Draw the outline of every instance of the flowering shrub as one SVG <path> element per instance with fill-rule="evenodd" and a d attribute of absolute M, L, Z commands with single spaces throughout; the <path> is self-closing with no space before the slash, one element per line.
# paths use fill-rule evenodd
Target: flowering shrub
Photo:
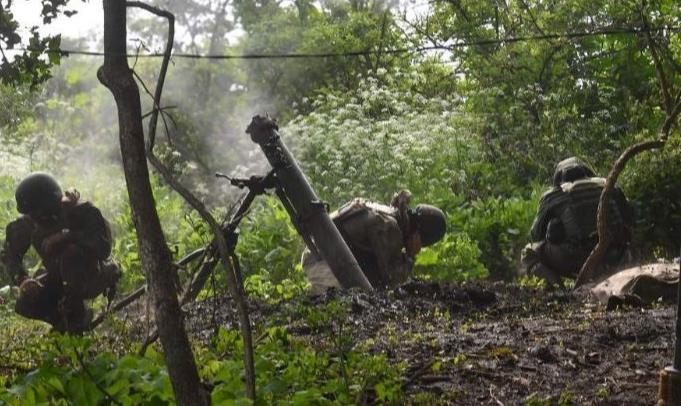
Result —
<path fill-rule="evenodd" d="M 312 104 L 316 110 L 308 115 L 297 117 L 282 131 L 288 142 L 294 145 L 295 154 L 320 196 L 332 206 L 336 206 L 356 196 L 361 196 L 387 202 L 398 189 L 407 188 L 413 192 L 415 201 L 427 197 L 441 203 L 449 200 L 452 186 L 467 182 L 464 167 L 478 159 L 481 155 L 477 144 L 471 142 L 466 129 L 474 124 L 458 113 L 458 98 L 427 98 L 415 92 L 398 88 L 397 81 L 408 81 L 414 85 L 426 78 L 416 73 L 388 75 L 379 69 L 379 76 L 362 79 L 356 92 L 341 94 L 330 93 L 319 96 Z"/>

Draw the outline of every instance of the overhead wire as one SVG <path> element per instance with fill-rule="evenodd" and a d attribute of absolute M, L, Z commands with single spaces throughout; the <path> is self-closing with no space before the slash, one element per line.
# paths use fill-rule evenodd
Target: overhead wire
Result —
<path fill-rule="evenodd" d="M 466 40 L 444 45 L 434 45 L 403 48 L 362 50 L 358 51 L 303 53 L 259 53 L 237 54 L 203 54 L 173 53 L 172 58 L 195 59 L 230 60 L 239 59 L 243 60 L 254 59 L 288 59 L 313 58 L 353 57 L 392 54 L 415 54 L 430 51 L 450 51 L 455 49 L 476 46 L 500 45 L 523 42 L 581 38 L 597 36 L 626 35 L 664 31 L 677 32 L 681 31 L 680 27 L 663 26 L 659 27 L 642 28 L 628 27 L 596 30 L 592 31 L 558 33 L 502 38 Z M 58 53 L 62 56 L 80 55 L 87 56 L 106 56 L 106 52 L 62 49 L 46 50 L 46 53 Z M 127 57 L 144 58 L 154 58 L 163 57 L 164 53 L 136 53 L 134 54 L 126 54 Z M 13 50 L 30 51 L 30 48 L 15 48 Z"/>

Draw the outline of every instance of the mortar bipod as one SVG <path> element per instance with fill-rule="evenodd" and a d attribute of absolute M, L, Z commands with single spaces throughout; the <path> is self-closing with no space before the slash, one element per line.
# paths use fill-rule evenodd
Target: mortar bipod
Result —
<path fill-rule="evenodd" d="M 254 116 L 246 131 L 260 147 L 276 175 L 277 194 L 282 201 L 299 233 L 305 240 L 307 246 L 316 256 L 326 261 L 333 274 L 343 288 L 360 287 L 366 289 L 372 289 L 371 284 L 363 272 L 340 232 L 331 219 L 324 205 L 319 199 L 293 156 L 284 143 L 277 131 L 278 127 L 275 121 L 268 117 Z"/>
<path fill-rule="evenodd" d="M 318 259 L 320 256 L 316 246 L 310 237 L 309 233 L 304 230 L 300 221 L 300 215 L 296 212 L 288 198 L 281 187 L 278 181 L 274 170 L 270 170 L 266 176 L 252 176 L 249 178 L 236 178 L 220 173 L 215 173 L 216 177 L 224 178 L 230 181 L 230 184 L 240 189 L 247 188 L 248 192 L 241 200 L 238 208 L 227 223 L 223 224 L 223 231 L 227 240 L 231 245 L 232 250 L 234 249 L 238 238 L 235 231 L 254 200 L 256 196 L 267 193 L 267 191 L 273 189 L 287 212 L 297 232 L 303 239 L 308 248 Z"/>

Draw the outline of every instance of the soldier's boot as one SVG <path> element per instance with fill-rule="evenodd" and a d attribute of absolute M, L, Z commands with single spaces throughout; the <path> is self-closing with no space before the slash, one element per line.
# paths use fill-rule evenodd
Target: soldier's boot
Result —
<path fill-rule="evenodd" d="M 545 242 L 528 243 L 523 249 L 521 253 L 521 266 L 519 274 L 521 276 L 531 276 L 540 278 L 546 281 L 549 288 L 553 288 L 554 284 L 562 288 L 562 281 L 560 275 L 550 267 L 545 264 L 544 255 Z"/>
<path fill-rule="evenodd" d="M 121 277 L 121 273 L 120 269 L 117 264 L 112 261 L 110 261 L 103 264 L 100 270 L 101 277 L 103 281 L 102 283 L 106 286 L 104 293 L 107 299 L 107 308 L 111 305 L 114 299 L 117 292 L 117 286 L 119 281 Z"/>
<path fill-rule="evenodd" d="M 30 318 L 35 318 L 41 312 L 36 307 L 36 306 L 44 292 L 45 287 L 42 283 L 35 279 L 31 278 L 26 278 L 21 284 L 19 288 L 19 295 L 15 304 L 15 311 L 22 316 Z"/>
<path fill-rule="evenodd" d="M 640 297 L 636 295 L 630 294 L 624 294 L 620 295 L 614 295 L 609 297 L 607 302 L 606 309 L 608 311 L 610 311 L 625 307 L 636 308 L 641 307 L 645 304 Z"/>
<path fill-rule="evenodd" d="M 547 288 L 551 289 L 555 287 L 562 289 L 564 286 L 561 278 L 559 274 L 555 271 L 549 267 L 541 263 L 538 263 L 528 269 L 528 275 L 538 277 L 545 280 L 547 284 Z"/>

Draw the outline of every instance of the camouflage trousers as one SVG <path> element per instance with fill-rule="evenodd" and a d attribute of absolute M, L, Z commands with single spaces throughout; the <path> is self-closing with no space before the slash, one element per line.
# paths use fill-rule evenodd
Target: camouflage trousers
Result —
<path fill-rule="evenodd" d="M 88 329 L 92 313 L 86 306 L 84 300 L 95 298 L 110 289 L 114 289 L 120 277 L 120 271 L 114 262 L 101 262 L 93 258 L 76 245 L 72 244 L 67 246 L 60 254 L 55 269 L 42 269 L 38 271 L 33 279 L 27 279 L 21 284 L 15 306 L 15 311 L 24 317 L 44 321 L 52 325 L 56 331 L 63 332 L 77 333 Z"/>
<path fill-rule="evenodd" d="M 565 244 L 552 244 L 546 241 L 526 244 L 521 254 L 521 275 L 535 276 L 545 279 L 549 284 L 562 286 L 562 278 L 575 278 L 592 250 L 592 246 L 577 247 Z M 609 249 L 603 264 L 593 275 L 595 280 L 600 280 L 612 273 L 614 268 L 629 258 L 628 248 L 615 245 Z"/>

